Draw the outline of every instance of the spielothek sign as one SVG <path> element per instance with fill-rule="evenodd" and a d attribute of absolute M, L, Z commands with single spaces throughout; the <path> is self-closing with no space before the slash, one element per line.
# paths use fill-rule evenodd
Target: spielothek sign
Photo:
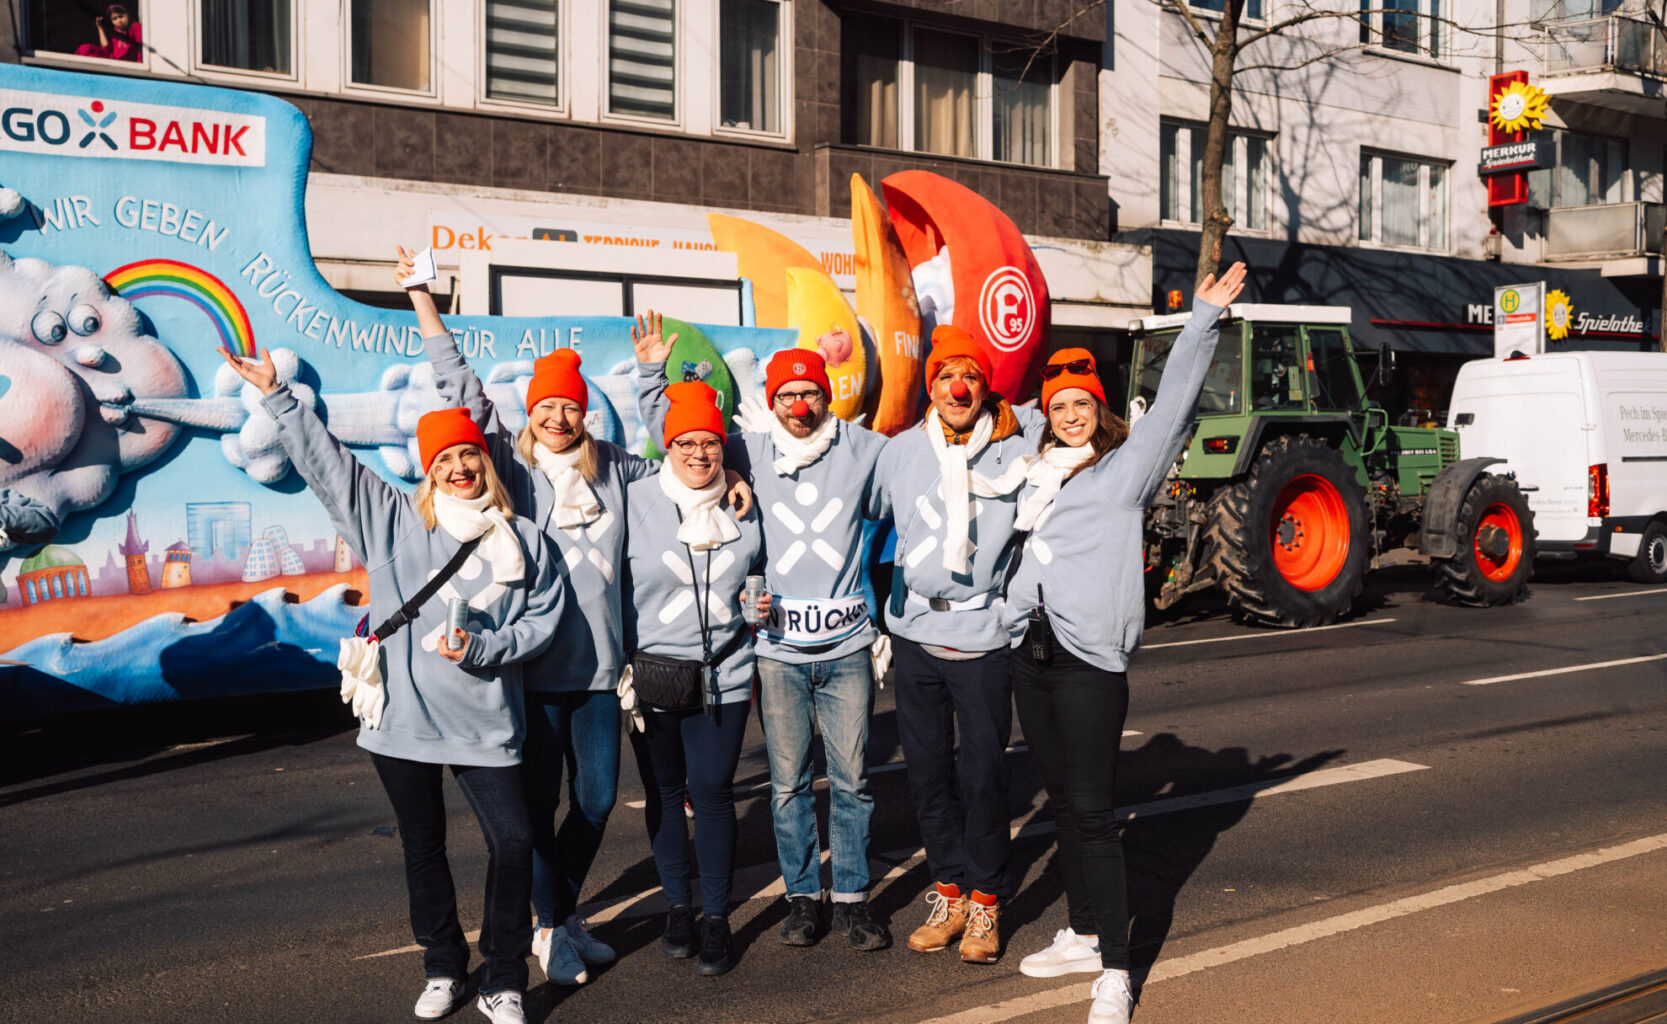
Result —
<path fill-rule="evenodd" d="M 106 99 L 99 97 L 0 89 L 0 152 L 168 162 L 236 167 L 264 167 L 266 163 L 266 119 L 261 116 Z"/>

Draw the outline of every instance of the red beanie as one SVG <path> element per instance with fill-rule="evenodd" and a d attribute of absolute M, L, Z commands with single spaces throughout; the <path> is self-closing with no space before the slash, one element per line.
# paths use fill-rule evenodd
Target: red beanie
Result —
<path fill-rule="evenodd" d="M 962 356 L 972 359 L 978 366 L 988 387 L 993 377 L 993 369 L 989 355 L 982 345 L 965 330 L 950 324 L 942 324 L 934 328 L 931 337 L 932 346 L 926 360 L 925 373 L 926 384 L 929 389 L 943 363 L 952 358 Z"/>
<path fill-rule="evenodd" d="M 581 356 L 571 348 L 560 348 L 535 361 L 533 375 L 527 391 L 526 408 L 529 413 L 540 401 L 551 398 L 568 398 L 579 406 L 582 414 L 588 410 L 588 387 L 580 373 Z"/>
<path fill-rule="evenodd" d="M 1063 366 L 1072 362 L 1083 361 L 1088 362 L 1088 373 L 1079 374 L 1066 370 L 1049 379 L 1044 378 L 1041 387 L 1040 409 L 1045 413 L 1053 396 L 1060 391 L 1071 388 L 1081 388 L 1093 394 L 1102 404 L 1107 402 L 1102 382 L 1097 375 L 1092 354 L 1084 348 L 1067 348 L 1054 353 L 1048 360 L 1048 366 Z"/>
<path fill-rule="evenodd" d="M 666 396 L 670 404 L 664 423 L 664 444 L 669 447 L 672 441 L 683 434 L 702 430 L 714 432 L 722 440 L 725 435 L 723 414 L 716 404 L 717 394 L 709 385 L 699 381 L 674 382 L 666 388 Z"/>
<path fill-rule="evenodd" d="M 815 350 L 792 348 L 779 351 L 773 355 L 767 366 L 766 401 L 773 403 L 777 392 L 787 383 L 802 380 L 817 385 L 827 397 L 831 399 L 831 389 L 823 356 Z"/>
<path fill-rule="evenodd" d="M 446 449 L 461 444 L 473 444 L 485 451 L 488 447 L 486 437 L 465 408 L 449 408 L 427 413 L 420 417 L 417 424 L 417 434 L 420 457 L 425 475 L 437 456 Z"/>

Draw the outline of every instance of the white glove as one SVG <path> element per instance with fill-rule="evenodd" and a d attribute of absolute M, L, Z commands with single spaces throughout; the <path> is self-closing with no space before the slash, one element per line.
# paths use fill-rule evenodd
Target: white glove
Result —
<path fill-rule="evenodd" d="M 744 432 L 767 433 L 773 429 L 776 419 L 761 389 L 750 394 L 739 402 L 733 417 L 733 424 Z"/>
<path fill-rule="evenodd" d="M 378 729 L 385 702 L 385 689 L 381 676 L 379 642 L 374 639 L 351 637 L 342 639 L 338 661 L 342 676 L 340 692 L 343 702 L 351 704 L 354 715 L 364 720 L 369 728 Z"/>
<path fill-rule="evenodd" d="M 871 646 L 870 651 L 874 677 L 879 688 L 883 689 L 885 672 L 889 669 L 892 660 L 891 639 L 889 635 L 882 632 Z"/>
<path fill-rule="evenodd" d="M 632 666 L 628 664 L 623 671 L 617 687 L 621 711 L 627 714 L 633 727 L 639 732 L 646 732 L 646 726 L 644 718 L 638 706 L 638 702 L 633 683 L 634 674 Z"/>

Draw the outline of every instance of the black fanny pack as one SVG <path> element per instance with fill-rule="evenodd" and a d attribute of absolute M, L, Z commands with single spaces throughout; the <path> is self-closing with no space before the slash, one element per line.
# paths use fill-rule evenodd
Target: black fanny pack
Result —
<path fill-rule="evenodd" d="M 715 704 L 717 695 L 716 673 L 719 665 L 740 646 L 745 637 L 744 629 L 706 661 L 674 658 L 636 651 L 629 657 L 633 675 L 632 686 L 641 704 L 672 711 L 690 710 L 698 706 Z"/>

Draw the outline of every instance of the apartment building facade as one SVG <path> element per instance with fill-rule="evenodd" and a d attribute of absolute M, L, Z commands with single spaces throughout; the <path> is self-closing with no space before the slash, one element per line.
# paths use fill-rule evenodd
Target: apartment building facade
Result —
<path fill-rule="evenodd" d="M 1350 305 L 1357 348 L 1391 344 L 1402 370 L 1383 403 L 1408 419 L 1436 418 L 1460 363 L 1492 353 L 1491 302 L 1495 286 L 1542 281 L 1569 297 L 1571 332 L 1551 346 L 1654 348 L 1659 334 L 1664 146 L 1667 130 L 1660 73 L 1667 68 L 1661 40 L 1644 15 L 1595 0 L 1504 0 L 1501 14 L 1492 0 L 1361 0 L 1362 16 L 1343 11 L 1281 31 L 1246 51 L 1240 60 L 1224 186 L 1234 225 L 1223 258 L 1250 262 L 1258 300 Z M 1182 18 L 1146 0 L 1123 0 L 1111 20 L 1101 92 L 1115 237 L 1153 247 L 1155 307 L 1166 309 L 1173 294 L 1190 297 L 1202 218 L 1199 171 L 1208 101 L 1208 56 Z M 1516 70 L 1549 95 L 1549 110 L 1538 133 L 1544 165 L 1526 173 L 1526 201 L 1492 207 L 1480 170 L 1492 76 Z M 1248 0 L 1245 36 L 1312 9 L 1293 0 Z M 1212 30 L 1220 18 L 1203 3 L 1194 12 Z"/>
<path fill-rule="evenodd" d="M 76 52 L 99 39 L 94 0 L 16 0 L 20 16 L 0 23 L 0 60 L 110 74 L 142 75 L 271 92 L 301 108 L 315 135 L 306 211 L 312 252 L 326 281 L 363 302 L 401 304 L 390 274 L 394 244 L 432 244 L 444 276 L 467 250 L 490 248 L 494 238 L 537 238 L 654 250 L 711 248 L 704 214 L 718 210 L 754 219 L 799 240 L 850 288 L 850 178 L 858 173 L 873 186 L 893 172 L 920 167 L 949 177 L 993 201 L 1037 244 L 1054 287 L 1054 321 L 1066 343 L 1081 343 L 1149 307 L 1150 263 L 1139 248 L 1110 242 L 1109 190 L 1099 164 L 1099 61 L 1107 21 L 1073 1 L 909 0 L 881 3 L 822 0 L 129 0 L 142 28 L 142 45 L 125 61 Z M 524 307 L 500 312 L 567 312 Z"/>

